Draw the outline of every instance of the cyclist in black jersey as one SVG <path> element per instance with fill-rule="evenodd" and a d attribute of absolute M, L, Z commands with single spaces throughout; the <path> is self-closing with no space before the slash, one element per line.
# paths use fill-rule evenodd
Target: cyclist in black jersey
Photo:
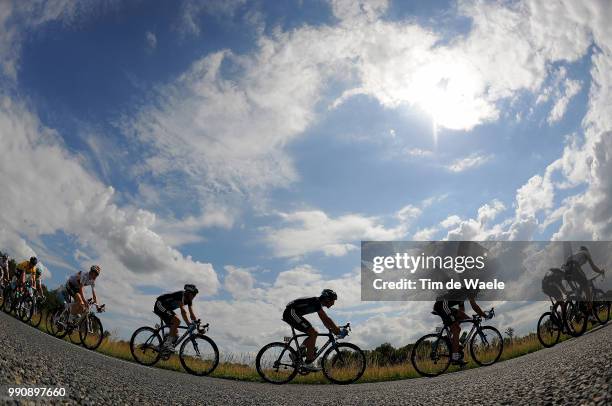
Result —
<path fill-rule="evenodd" d="M 306 334 L 309 336 L 303 341 L 302 345 L 306 347 L 306 363 L 303 368 L 313 371 L 317 371 L 320 369 L 314 364 L 315 354 L 315 346 L 318 333 L 309 321 L 302 316 L 316 312 L 325 326 L 333 333 L 342 337 L 346 335 L 346 331 L 339 328 L 327 315 L 323 309 L 323 307 L 331 308 L 337 299 L 337 295 L 332 289 L 324 289 L 319 297 L 300 298 L 291 302 L 287 305 L 282 317 L 284 321 L 297 330 Z"/>
<path fill-rule="evenodd" d="M 154 307 L 154 313 L 158 315 L 166 324 L 170 326 L 170 334 L 166 336 L 163 345 L 164 350 L 173 352 L 175 343 L 178 337 L 178 328 L 181 322 L 173 311 L 179 308 L 183 319 L 187 325 L 194 323 L 198 320 L 193 311 L 192 304 L 194 298 L 199 291 L 194 284 L 185 284 L 184 290 L 162 295 L 157 298 Z M 187 306 L 189 311 L 190 321 L 184 306 Z"/>
<path fill-rule="evenodd" d="M 483 311 L 477 303 L 475 299 L 477 292 L 465 290 L 441 297 L 434 303 L 433 312 L 442 318 L 444 325 L 450 326 L 451 336 L 451 349 L 452 351 L 451 360 L 454 364 L 463 365 L 467 363 L 463 360 L 464 355 L 460 348 L 460 340 L 461 327 L 459 321 L 469 319 L 465 311 L 465 299 L 469 300 L 472 309 L 480 316 L 486 319 L 490 319 L 491 315 Z"/>

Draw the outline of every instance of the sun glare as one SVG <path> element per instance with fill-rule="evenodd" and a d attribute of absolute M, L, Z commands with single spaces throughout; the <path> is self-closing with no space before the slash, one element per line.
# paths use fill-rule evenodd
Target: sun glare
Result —
<path fill-rule="evenodd" d="M 469 65 L 452 61 L 430 63 L 424 66 L 416 73 L 410 91 L 415 104 L 421 108 L 431 116 L 434 139 L 437 143 L 438 131 L 443 128 L 455 130 L 469 130 L 489 116 L 492 109 L 482 96 L 483 83 L 474 70 Z"/>

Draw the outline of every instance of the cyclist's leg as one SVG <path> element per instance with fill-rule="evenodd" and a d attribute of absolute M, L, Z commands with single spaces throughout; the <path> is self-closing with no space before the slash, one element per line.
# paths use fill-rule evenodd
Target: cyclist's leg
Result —
<path fill-rule="evenodd" d="M 170 331 L 169 335 L 165 337 L 164 344 L 167 347 L 174 343 L 178 335 L 178 327 L 180 324 L 180 320 L 176 316 L 174 312 L 169 310 L 165 308 L 162 302 L 156 301 L 154 307 L 154 313 L 157 314 L 166 325 L 170 326 Z"/>
<path fill-rule="evenodd" d="M 303 317 L 297 314 L 294 309 L 287 308 L 283 314 L 283 321 L 284 321 L 297 330 L 308 335 L 308 336 L 302 343 L 306 348 L 307 355 L 306 356 L 306 362 L 309 363 L 313 361 L 315 357 L 314 350 L 318 333 L 312 326 L 310 322 Z"/>
<path fill-rule="evenodd" d="M 447 300 L 441 300 L 435 302 L 434 306 L 434 310 L 439 316 L 442 320 L 444 325 L 449 327 L 451 335 L 451 349 L 453 353 L 459 353 L 459 342 L 460 326 L 456 318 L 456 313 L 457 309 L 451 308 Z"/>

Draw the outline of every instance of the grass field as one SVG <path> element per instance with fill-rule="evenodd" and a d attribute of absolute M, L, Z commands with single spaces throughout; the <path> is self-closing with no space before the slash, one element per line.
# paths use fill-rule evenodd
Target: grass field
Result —
<path fill-rule="evenodd" d="M 254 368 L 255 354 L 222 354 L 220 364 L 211 376 L 221 378 L 248 381 L 262 381 Z M 383 365 L 370 355 L 367 360 L 367 367 L 364 374 L 358 382 L 375 382 L 413 378 L 421 376 L 414 369 L 410 360 L 396 365 Z M 504 346 L 500 361 L 518 357 L 544 348 L 539 342 L 536 333 L 532 333 L 523 337 L 514 337 L 513 340 L 505 339 Z M 104 339 L 97 351 L 106 355 L 129 361 L 134 362 L 129 346 L 129 342 L 115 338 L 111 336 Z M 330 382 L 319 372 L 303 376 L 299 375 L 291 382 L 298 384 L 326 384 Z M 173 355 L 169 360 L 157 362 L 156 367 L 177 371 L 184 372 L 177 355 Z M 469 356 L 469 351 L 466 351 L 467 368 L 479 367 Z M 48 331 L 45 317 L 39 327 L 44 333 Z M 78 336 L 64 338 L 78 343 Z M 447 372 L 457 371 L 459 367 L 451 366 Z M 562 335 L 561 341 L 568 339 L 568 336 Z M 599 324 L 589 324 L 589 329 Z"/>

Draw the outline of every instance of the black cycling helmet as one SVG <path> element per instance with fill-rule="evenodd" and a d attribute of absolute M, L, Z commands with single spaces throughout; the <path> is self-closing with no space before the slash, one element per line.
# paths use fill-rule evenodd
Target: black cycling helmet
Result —
<path fill-rule="evenodd" d="M 184 291 L 187 293 L 193 293 L 194 295 L 198 293 L 199 292 L 195 285 L 193 284 L 188 284 L 184 285 Z"/>
<path fill-rule="evenodd" d="M 585 246 L 581 246 L 580 249 L 580 251 L 584 251 L 589 252 L 588 248 Z"/>
<path fill-rule="evenodd" d="M 38 261 L 36 257 L 32 256 L 29 260 L 30 265 L 34 266 L 37 265 Z"/>
<path fill-rule="evenodd" d="M 324 299 L 337 300 L 337 296 L 336 292 L 331 289 L 325 289 L 321 292 L 320 299 Z"/>

